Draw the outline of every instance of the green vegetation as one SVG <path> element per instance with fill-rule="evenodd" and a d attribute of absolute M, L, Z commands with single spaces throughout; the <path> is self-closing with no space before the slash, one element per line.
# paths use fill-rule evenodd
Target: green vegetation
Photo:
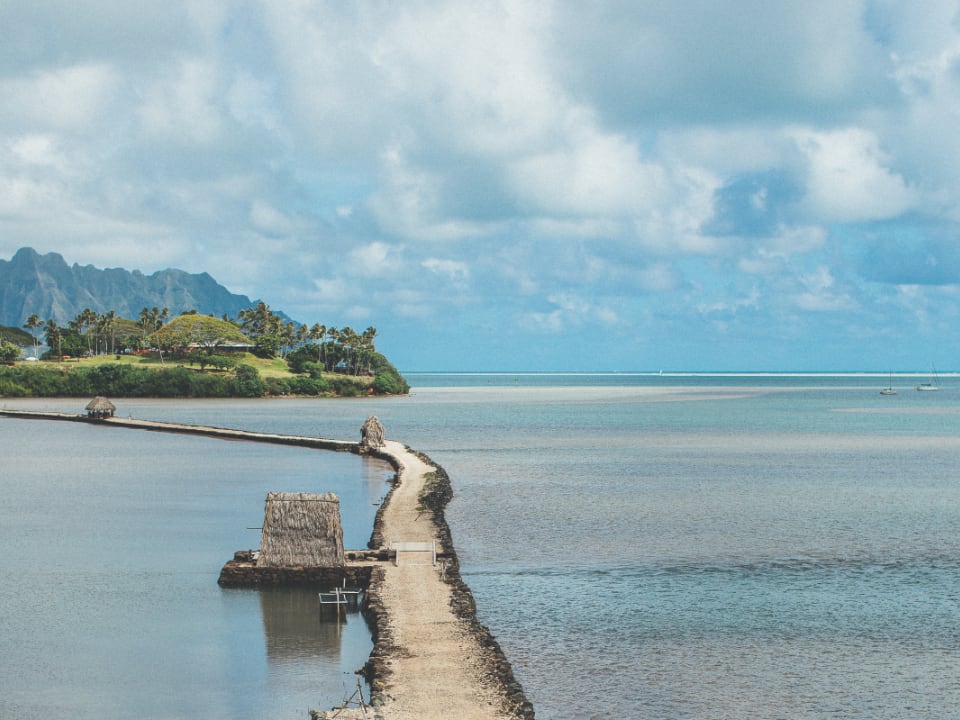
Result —
<path fill-rule="evenodd" d="M 11 364 L 18 358 L 21 352 L 21 348 L 19 345 L 9 342 L 4 339 L 0 339 L 0 363 Z"/>
<path fill-rule="evenodd" d="M 210 355 L 200 352 L 176 361 L 161 360 L 159 353 L 139 356 L 102 356 L 74 361 L 19 362 L 12 366 L 0 366 L 0 397 L 80 397 L 102 395 L 113 397 L 166 397 L 199 398 L 284 396 L 293 395 L 319 397 L 357 397 L 373 394 L 393 394 L 391 389 L 405 393 L 410 389 L 399 374 L 359 377 L 335 373 L 295 374 L 271 361 L 261 359 L 247 353 L 239 353 L 230 357 Z M 11 346 L 18 355 L 19 346 Z"/>
<path fill-rule="evenodd" d="M 184 352 L 192 348 L 198 348 L 208 353 L 217 348 L 228 345 L 249 345 L 249 339 L 232 323 L 212 317 L 195 314 L 184 314 L 174 319 L 148 336 L 147 340 L 154 346 L 173 352 Z"/>
<path fill-rule="evenodd" d="M 33 342 L 30 334 L 19 328 L 8 327 L 0 325 L 0 341 L 5 341 L 25 347 Z"/>
<path fill-rule="evenodd" d="M 86 309 L 65 327 L 31 314 L 23 326 L 29 331 L 0 327 L 0 362 L 9 366 L 0 366 L 0 396 L 13 397 L 41 396 L 186 397 L 255 397 L 291 395 L 356 397 L 371 394 L 404 394 L 410 387 L 393 365 L 374 348 L 375 328 L 370 328 L 359 334 L 347 326 L 340 330 L 317 324 L 310 328 L 283 320 L 262 303 L 240 313 L 237 321 L 188 312 L 170 320 L 167 309 L 143 308 L 137 321 L 118 317 L 112 312 L 102 314 Z M 41 362 L 13 363 L 25 346 L 38 353 L 41 332 L 49 349 Z"/>

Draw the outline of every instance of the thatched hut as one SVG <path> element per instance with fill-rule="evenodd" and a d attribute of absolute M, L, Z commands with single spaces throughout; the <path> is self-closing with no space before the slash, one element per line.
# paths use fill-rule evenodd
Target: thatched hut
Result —
<path fill-rule="evenodd" d="M 378 450 L 384 446 L 385 440 L 385 430 L 382 424 L 376 416 L 369 416 L 361 427 L 361 436 L 360 447 L 361 451 L 372 449 Z"/>
<path fill-rule="evenodd" d="M 86 406 L 87 416 L 93 418 L 103 418 L 112 417 L 116 411 L 115 405 L 105 397 L 101 396 L 96 396 Z"/>
<path fill-rule="evenodd" d="M 271 492 L 267 494 L 258 565 L 269 567 L 342 567 L 344 563 L 343 535 L 338 497 L 331 493 L 320 494 Z"/>

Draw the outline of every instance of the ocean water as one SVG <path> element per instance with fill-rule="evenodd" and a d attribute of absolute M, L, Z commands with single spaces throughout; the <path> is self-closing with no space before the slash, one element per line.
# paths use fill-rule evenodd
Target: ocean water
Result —
<path fill-rule="evenodd" d="M 568 718 L 948 718 L 960 705 L 960 389 L 956 376 L 941 376 L 941 392 L 915 392 L 918 377 L 893 377 L 897 396 L 880 397 L 884 376 L 410 375 L 411 396 L 385 399 L 118 403 L 120 415 L 352 439 L 366 415 L 378 414 L 391 438 L 400 439 L 442 465 L 451 477 L 455 497 L 447 511 L 465 579 L 475 594 L 481 621 L 497 636 L 541 720 Z M 221 443 L 198 454 L 233 480 L 222 485 L 203 473 L 176 473 L 190 499 L 127 537 L 106 570 L 70 578 L 71 585 L 94 585 L 96 638 L 74 638 L 71 620 L 55 602 L 23 603 L 24 588 L 0 589 L 0 613 L 35 613 L 39 647 L 19 649 L 0 661 L 0 713 L 33 694 L 58 696 L 57 684 L 80 672 L 77 688 L 91 681 L 93 658 L 111 652 L 113 618 L 148 627 L 158 605 L 174 604 L 160 579 L 147 580 L 142 563 L 166 563 L 170 553 L 185 571 L 170 570 L 172 588 L 191 572 L 204 579 L 191 590 L 198 618 L 148 630 L 151 642 L 210 667 L 206 708 L 229 696 L 230 706 L 210 717 L 256 717 L 314 671 L 307 685 L 331 677 L 344 688 L 345 670 L 314 663 L 322 639 L 308 632 L 299 652 L 267 651 L 263 603 L 257 593 L 219 591 L 214 579 L 228 552 L 252 545 L 242 526 L 259 525 L 265 488 L 254 481 L 247 499 L 235 503 L 232 483 L 252 461 L 232 459 L 242 444 Z M 55 533 L 42 496 L 28 507 L 0 508 L 0 540 L 58 535 L 64 555 L 48 575 L 69 572 L 87 508 Z M 177 674 L 153 687 L 133 680 L 114 705 L 149 711 L 143 717 L 190 717 L 201 713 L 149 713 L 151 696 L 177 695 Z M 139 485 L 134 497 L 97 496 L 105 516 L 118 517 L 132 503 L 151 507 L 168 489 Z M 163 437 L 163 447 L 143 462 L 176 454 L 191 458 L 190 438 L 130 433 L 131 455 Z M 306 469 L 288 472 L 292 485 L 339 474 L 327 465 L 353 456 L 306 452 Z M 58 425 L 30 455 L 46 477 L 60 477 L 62 460 L 44 454 L 62 432 Z M 373 510 L 386 472 L 355 467 L 341 472 L 365 486 Z M 0 419 L 3 454 L 38 432 Z M 163 550 L 154 542 L 165 525 L 205 536 Z M 229 624 L 232 641 L 196 640 L 203 624 Z M 44 574 L 6 553 L 0 565 L 8 576 Z M 43 705 L 84 717 L 83 693 Z M 103 482 L 92 466 L 69 480 L 85 489 Z M 256 448 L 283 471 L 292 450 Z M 195 493 L 207 499 L 201 524 L 190 514 Z M 92 440 L 96 459 L 114 451 L 114 430 L 107 446 Z M 113 597 L 117 577 L 132 578 L 126 596 Z M 0 625 L 0 645 L 10 645 L 9 619 Z M 26 538 L 12 556 L 32 556 Z M 16 401 L 16 407 L 39 407 L 40 401 Z M 236 681 L 258 689 L 237 694 Z M 59 410 L 72 401 L 46 401 Z M 13 669 L 33 665 L 31 677 Z M 227 612 L 232 603 L 256 606 Z M 11 495 L 7 472 L 1 486 Z"/>

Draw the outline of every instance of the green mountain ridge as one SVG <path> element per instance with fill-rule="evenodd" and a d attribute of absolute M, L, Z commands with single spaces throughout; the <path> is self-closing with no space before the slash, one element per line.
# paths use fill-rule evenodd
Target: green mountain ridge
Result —
<path fill-rule="evenodd" d="M 258 301 L 229 291 L 207 273 L 192 274 L 176 269 L 165 269 L 146 276 L 138 270 L 131 271 L 120 268 L 99 269 L 91 265 L 68 264 L 59 253 L 38 254 L 33 248 L 25 247 L 17 251 L 10 261 L 0 260 L 0 324 L 19 328 L 32 313 L 44 319 L 52 318 L 63 326 L 86 308 L 102 313 L 112 310 L 122 317 L 136 318 L 144 307 L 167 307 L 173 317 L 190 309 L 205 314 L 235 317 L 239 311 L 254 306 Z"/>

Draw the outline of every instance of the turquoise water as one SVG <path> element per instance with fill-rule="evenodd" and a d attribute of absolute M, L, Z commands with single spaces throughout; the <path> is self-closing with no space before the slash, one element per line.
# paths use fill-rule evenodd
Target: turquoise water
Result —
<path fill-rule="evenodd" d="M 606 392 L 573 388 L 540 392 L 509 388 L 526 396 L 524 413 L 503 423 L 511 404 L 483 408 L 464 421 L 464 435 L 430 453 L 454 477 L 457 499 L 449 510 L 467 580 L 477 597 L 481 616 L 498 636 L 541 718 L 824 718 L 938 718 L 954 716 L 960 696 L 960 486 L 956 476 L 960 446 L 960 407 L 948 388 L 936 395 L 905 390 L 893 398 L 880 398 L 877 386 L 832 383 L 796 390 L 766 382 L 759 389 L 701 385 L 676 392 L 622 387 Z"/>
<path fill-rule="evenodd" d="M 941 718 L 955 716 L 960 697 L 960 504 L 960 388 L 948 374 L 939 393 L 918 393 L 911 388 L 926 377 L 893 377 L 896 397 L 880 397 L 888 376 L 443 376 L 411 374 L 412 396 L 386 399 L 118 403 L 120 415 L 352 439 L 366 415 L 378 414 L 389 435 L 425 452 L 450 473 L 455 497 L 447 511 L 465 578 L 476 596 L 481 619 L 500 640 L 540 718 Z M 259 599 L 240 612 L 223 608 L 258 595 L 219 592 L 214 579 L 226 553 L 252 544 L 242 527 L 259 524 L 265 488 L 261 478 L 240 501 L 201 474 L 180 471 L 183 489 L 210 500 L 206 513 L 227 515 L 178 549 L 171 539 L 170 553 L 201 577 L 187 602 L 200 605 L 196 621 L 166 620 L 170 627 L 150 633 L 175 658 L 184 653 L 218 669 L 203 678 L 209 708 L 236 691 L 238 678 L 257 687 L 228 707 L 234 717 L 261 717 L 262 706 L 292 690 L 307 665 L 270 660 Z M 18 661 L 39 664 L 32 689 L 75 672 L 57 665 L 58 634 L 68 622 L 53 608 L 28 608 L 59 630 L 41 634 L 44 652 L 16 653 L 0 671 L 0 716 L 13 683 L 8 672 Z M 148 623 L 157 609 L 143 609 L 165 588 L 161 581 L 111 600 L 115 575 L 91 573 L 105 586 L 93 601 L 103 627 L 128 614 L 133 628 Z M 138 555 L 161 561 L 132 530 L 114 562 L 124 575 L 143 572 Z M 296 484 L 327 475 L 338 454 L 313 454 L 291 478 Z M 78 665 L 109 651 L 110 641 L 98 636 L 73 651 Z M 23 523 L 39 536 L 50 532 L 51 523 L 35 502 Z M 193 641 L 201 624 L 228 625 L 230 640 Z M 204 453 L 213 467 L 229 461 L 241 444 L 224 443 Z M 190 502 L 165 516 L 177 528 L 196 527 Z M 183 438 L 169 436 L 157 457 L 191 453 Z M 0 420 L 4 451 L 23 434 Z M 9 508 L 0 512 L 0 540 L 27 530 L 8 531 Z M 31 458 L 42 466 L 60 467 L 40 446 Z M 269 463 L 284 463 L 291 449 L 265 452 Z M 371 505 L 382 490 L 382 475 L 365 491 Z M 134 500 L 101 495 L 98 502 L 125 507 Z M 312 667 L 342 685 L 342 669 Z M 61 534 L 71 544 L 84 528 L 68 524 Z M 17 602 L 19 592 L 0 594 L 0 608 Z M 79 699 L 70 698 L 50 707 L 76 710 Z M 155 694 L 174 694 L 176 675 Z M 250 462 L 240 459 L 228 474 L 234 478 Z M 23 571 L 26 566 L 7 558 L 2 568 Z M 138 703 L 150 688 L 133 683 Z M 162 530 L 160 521 L 145 530 L 149 538 Z M 73 482 L 99 485 L 88 473 Z M 160 712 L 143 717 L 200 716 Z M 210 546 L 206 559 L 195 547 Z"/>

